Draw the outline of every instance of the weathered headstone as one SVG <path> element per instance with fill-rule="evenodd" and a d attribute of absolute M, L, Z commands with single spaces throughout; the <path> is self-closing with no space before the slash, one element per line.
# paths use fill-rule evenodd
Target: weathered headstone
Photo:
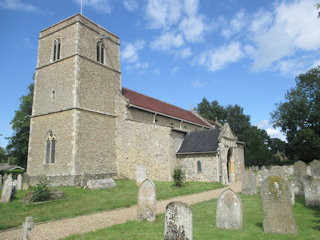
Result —
<path fill-rule="evenodd" d="M 0 189 L 2 189 L 2 175 L 0 173 Z"/>
<path fill-rule="evenodd" d="M 306 204 L 307 207 L 320 206 L 320 178 L 316 177 L 307 176 L 303 178 L 304 188 L 304 192 Z"/>
<path fill-rule="evenodd" d="M 23 172 L 22 181 L 22 190 L 28 190 L 30 186 L 30 178 L 29 174 L 25 172 L 24 174 Z"/>
<path fill-rule="evenodd" d="M 16 189 L 17 191 L 22 190 L 22 174 L 18 174 L 17 178 L 17 182 Z"/>
<path fill-rule="evenodd" d="M 267 167 L 263 166 L 262 165 L 261 170 L 266 170 L 266 168 Z"/>
<path fill-rule="evenodd" d="M 280 177 L 284 179 L 284 180 L 288 180 L 288 175 L 284 172 L 282 167 L 280 166 L 272 166 L 270 170 L 270 175 L 275 175 Z"/>
<path fill-rule="evenodd" d="M 257 186 L 261 187 L 262 184 L 265 179 L 270 176 L 269 170 L 265 169 L 264 170 L 260 170 L 257 174 L 256 181 Z"/>
<path fill-rule="evenodd" d="M 243 175 L 242 176 L 242 193 L 246 195 L 253 195 L 257 193 L 256 188 L 256 177 L 254 173 L 253 172 L 245 171 Z"/>
<path fill-rule="evenodd" d="M 111 188 L 116 187 L 116 184 L 114 180 L 110 178 L 106 178 L 108 179 L 103 179 L 89 180 L 87 183 L 87 185 L 88 189 L 92 190 L 99 189 Z"/>
<path fill-rule="evenodd" d="M 217 228 L 228 229 L 242 229 L 243 216 L 242 209 L 242 203 L 240 197 L 233 190 L 229 189 L 227 189 L 220 195 L 217 201 L 216 218 L 216 224 Z"/>
<path fill-rule="evenodd" d="M 185 203 L 181 202 L 171 202 L 166 206 L 165 221 L 165 227 L 164 240 L 192 240 L 193 236 L 193 231 L 192 208 Z"/>
<path fill-rule="evenodd" d="M 11 198 L 12 192 L 12 176 L 13 175 L 9 174 L 4 183 L 4 186 L 2 192 L 1 198 L 1 202 L 9 202 Z"/>
<path fill-rule="evenodd" d="M 260 171 L 259 166 L 255 166 L 255 171 L 259 171 L 259 169 Z"/>
<path fill-rule="evenodd" d="M 157 202 L 156 189 L 154 184 L 151 180 L 147 179 L 140 185 L 138 195 L 137 214 L 137 218 L 140 220 L 146 220 L 151 222 L 155 222 L 156 212 L 156 200 Z"/>
<path fill-rule="evenodd" d="M 311 176 L 311 169 L 309 165 L 306 165 L 306 170 L 307 176 Z"/>
<path fill-rule="evenodd" d="M 136 185 L 139 186 L 140 186 L 142 182 L 146 179 L 147 179 L 147 171 L 145 167 L 140 165 L 137 165 L 136 168 Z"/>
<path fill-rule="evenodd" d="M 22 225 L 24 229 L 23 238 L 23 240 L 30 240 L 31 238 L 31 231 L 34 226 L 33 219 L 33 217 L 26 217 L 26 220 Z"/>
<path fill-rule="evenodd" d="M 316 160 L 314 160 L 311 162 L 310 163 L 311 176 L 316 177 L 320 177 L 320 161 L 315 159 Z"/>
<path fill-rule="evenodd" d="M 307 175 L 306 165 L 305 162 L 303 162 L 299 160 L 300 161 L 295 162 L 294 165 L 294 176 L 297 177 L 303 177 Z"/>
<path fill-rule="evenodd" d="M 263 221 L 264 232 L 277 233 L 290 233 L 295 234 L 297 233 L 297 229 L 295 221 L 293 214 L 292 206 L 290 198 L 291 198 L 290 190 L 288 184 L 281 178 L 279 176 L 271 175 L 263 182 L 261 188 L 260 193 L 263 202 L 264 222 Z"/>
<path fill-rule="evenodd" d="M 292 187 L 293 191 L 296 197 L 297 196 L 303 196 L 304 194 L 304 187 L 303 182 L 301 178 L 293 177 L 295 178 L 293 178 L 289 181 Z"/>

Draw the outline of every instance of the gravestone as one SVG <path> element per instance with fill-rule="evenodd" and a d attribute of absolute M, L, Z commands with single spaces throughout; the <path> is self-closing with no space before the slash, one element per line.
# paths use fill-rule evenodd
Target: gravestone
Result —
<path fill-rule="evenodd" d="M 217 228 L 228 229 L 242 229 L 243 214 L 242 211 L 242 203 L 240 197 L 233 190 L 229 189 L 227 189 L 220 195 L 217 201 L 216 218 L 216 224 Z"/>
<path fill-rule="evenodd" d="M 116 187 L 116 184 L 114 180 L 110 178 L 106 178 L 108 179 L 103 179 L 89 180 L 87 183 L 87 188 L 91 190 L 99 189 L 103 189 Z"/>
<path fill-rule="evenodd" d="M 138 195 L 137 214 L 137 218 L 140 220 L 146 220 L 152 222 L 156 221 L 155 220 L 156 214 L 156 200 L 157 202 L 156 195 L 156 189 L 154 184 L 151 180 L 147 179 L 140 185 Z"/>
<path fill-rule="evenodd" d="M 303 177 L 307 175 L 306 166 L 305 162 L 303 162 L 299 160 L 300 161 L 295 162 L 294 165 L 294 176 L 297 177 Z"/>
<path fill-rule="evenodd" d="M 243 175 L 242 176 L 242 193 L 246 195 L 253 195 L 257 193 L 256 188 L 256 177 L 254 173 L 249 171 L 245 171 Z"/>
<path fill-rule="evenodd" d="M 30 186 L 30 178 L 29 174 L 25 172 L 24 174 L 23 172 L 22 181 L 22 190 L 28 190 Z"/>
<path fill-rule="evenodd" d="M 255 171 L 259 171 L 259 169 L 260 171 L 259 166 L 255 166 Z"/>
<path fill-rule="evenodd" d="M 271 175 L 263 182 L 261 187 L 260 194 L 263 202 L 264 222 L 263 221 L 264 232 L 275 233 L 297 234 L 297 229 L 295 221 L 293 214 L 292 206 L 290 198 L 291 198 L 290 190 L 288 184 L 281 178 L 279 176 Z"/>
<path fill-rule="evenodd" d="M 311 176 L 311 170 L 309 165 L 306 165 L 306 172 L 308 176 Z"/>
<path fill-rule="evenodd" d="M 2 189 L 2 175 L 0 173 L 0 189 Z"/>
<path fill-rule="evenodd" d="M 8 176 L 8 174 L 6 172 L 3 177 L 3 184 L 4 184 Z"/>
<path fill-rule="evenodd" d="M 303 182 L 301 178 L 293 177 L 295 178 L 293 178 L 289 181 L 292 187 L 293 191 L 296 197 L 297 196 L 303 196 L 304 194 L 304 186 Z"/>
<path fill-rule="evenodd" d="M 16 189 L 17 191 L 22 190 L 22 175 L 20 174 L 18 174 L 17 178 L 17 182 Z"/>
<path fill-rule="evenodd" d="M 266 170 L 266 168 L 267 167 L 263 166 L 262 165 L 261 170 Z"/>
<path fill-rule="evenodd" d="M 306 204 L 307 208 L 308 207 L 320 206 L 320 178 L 316 177 L 307 176 L 303 178 L 304 188 L 304 192 Z"/>
<path fill-rule="evenodd" d="M 193 236 L 193 231 L 192 208 L 185 203 L 181 202 L 171 202 L 166 206 L 165 221 L 165 227 L 164 240 L 192 240 Z"/>
<path fill-rule="evenodd" d="M 12 176 L 13 175 L 9 174 L 4 183 L 4 186 L 2 192 L 1 198 L 1 202 L 9 202 L 11 198 L 13 186 L 12 188 Z"/>
<path fill-rule="evenodd" d="M 256 180 L 257 182 L 257 186 L 261 187 L 262 184 L 265 179 L 270 176 L 269 170 L 263 169 L 265 170 L 260 170 L 257 174 Z"/>
<path fill-rule="evenodd" d="M 147 179 L 147 171 L 145 167 L 140 165 L 137 165 L 136 168 L 136 185 L 139 186 L 140 186 L 142 182 L 146 179 Z"/>
<path fill-rule="evenodd" d="M 310 163 L 311 176 L 316 177 L 320 177 L 320 161 L 315 159 L 316 160 L 314 160 L 311 162 Z"/>
<path fill-rule="evenodd" d="M 290 195 L 291 205 L 294 206 L 295 204 L 295 195 L 293 186 L 289 183 L 291 182 L 286 181 L 286 183 L 288 186 L 290 191 Z"/>
<path fill-rule="evenodd" d="M 271 175 L 280 176 L 278 177 L 285 179 L 283 180 L 288 180 L 288 175 L 284 172 L 282 167 L 280 166 L 272 166 L 270 170 L 270 175 Z"/>
<path fill-rule="evenodd" d="M 23 240 L 30 240 L 31 238 L 31 231 L 34 226 L 33 219 L 33 217 L 26 217 L 26 220 L 22 225 L 24 229 L 23 238 Z"/>

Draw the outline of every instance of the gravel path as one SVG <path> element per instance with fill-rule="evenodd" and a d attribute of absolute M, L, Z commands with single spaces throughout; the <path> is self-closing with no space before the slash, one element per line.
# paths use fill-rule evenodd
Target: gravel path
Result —
<path fill-rule="evenodd" d="M 126 222 L 130 220 L 137 220 L 136 214 L 137 210 L 136 206 L 132 206 L 132 207 L 96 213 L 88 215 L 76 217 L 74 218 L 36 224 L 31 234 L 32 240 L 46 240 L 44 239 L 53 240 L 63 238 L 73 234 L 81 234 L 99 229 Z M 167 204 L 172 201 L 182 201 L 190 205 L 201 202 L 217 198 L 225 189 L 230 188 L 237 192 L 241 192 L 241 183 L 235 183 L 227 187 L 190 195 L 182 196 L 167 200 L 157 201 L 157 214 L 164 213 Z M 2 232 L 0 234 L 0 240 L 21 240 L 23 235 L 23 229 L 19 228 Z"/>

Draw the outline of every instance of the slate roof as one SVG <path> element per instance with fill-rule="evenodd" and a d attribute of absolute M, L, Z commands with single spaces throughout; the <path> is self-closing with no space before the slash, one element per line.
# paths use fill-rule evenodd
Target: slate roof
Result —
<path fill-rule="evenodd" d="M 185 137 L 178 151 L 177 150 L 177 154 L 181 154 L 209 152 L 216 152 L 218 148 L 218 139 L 220 131 L 221 130 L 215 129 L 211 129 L 209 130 L 199 131 L 189 132 Z"/>
<path fill-rule="evenodd" d="M 133 106 L 135 106 L 155 112 L 173 117 L 187 121 L 198 124 L 203 126 L 210 127 L 207 123 L 202 120 L 197 116 L 190 111 L 186 110 L 153 98 L 134 91 L 126 88 L 122 88 L 122 92 L 123 96 L 127 98 Z"/>

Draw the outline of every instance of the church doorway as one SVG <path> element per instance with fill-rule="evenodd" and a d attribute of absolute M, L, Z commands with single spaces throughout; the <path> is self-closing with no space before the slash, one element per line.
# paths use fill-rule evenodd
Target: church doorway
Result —
<path fill-rule="evenodd" d="M 228 149 L 227 158 L 227 170 L 228 182 L 231 183 L 235 182 L 235 170 L 234 161 L 235 163 L 234 158 L 233 149 L 231 148 Z"/>

